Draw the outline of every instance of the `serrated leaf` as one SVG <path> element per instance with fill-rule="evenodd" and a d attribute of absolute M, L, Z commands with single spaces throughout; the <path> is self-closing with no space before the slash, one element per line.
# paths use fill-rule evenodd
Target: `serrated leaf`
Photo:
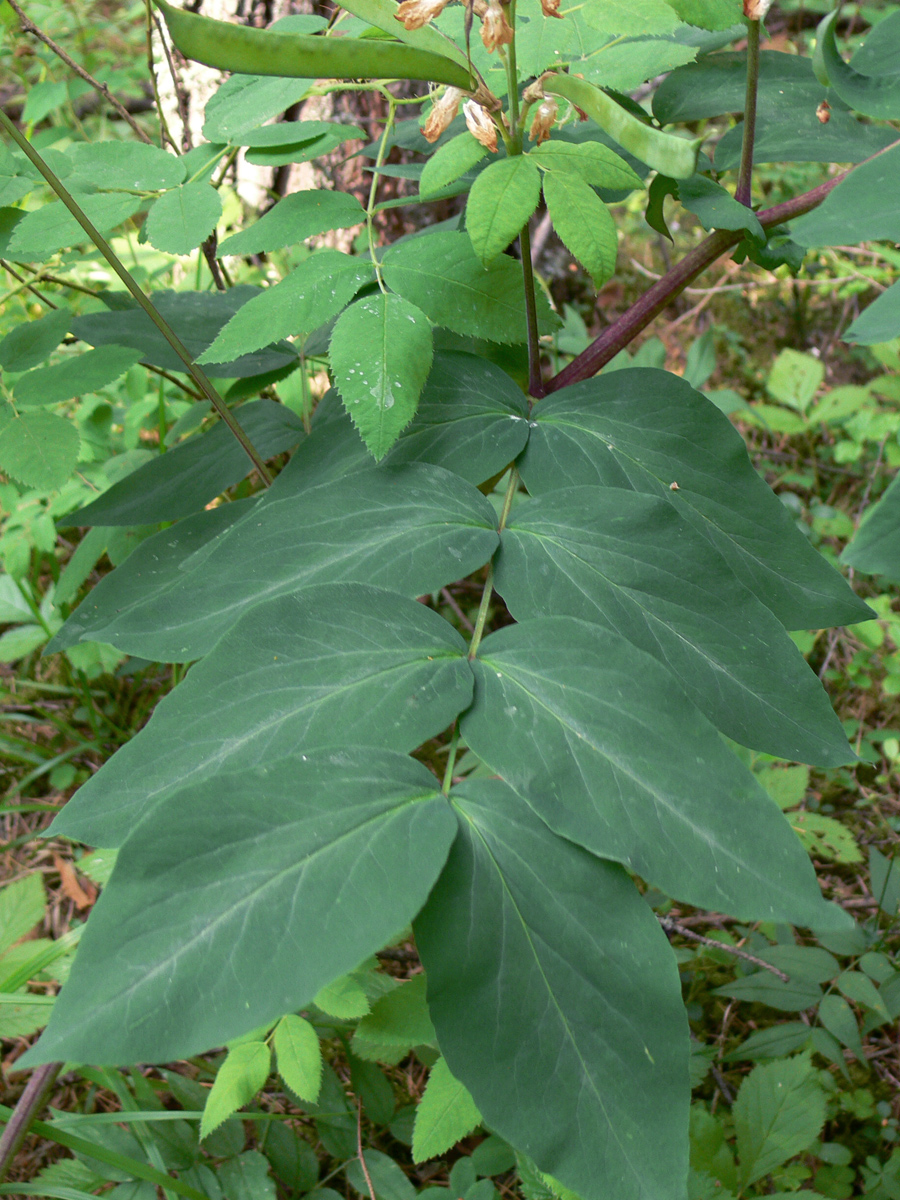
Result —
<path fill-rule="evenodd" d="M 66 157 L 72 162 L 75 175 L 82 177 L 94 185 L 101 181 L 103 187 L 111 189 L 120 188 L 139 191 L 157 191 L 176 187 L 183 182 L 186 174 L 184 159 L 156 146 L 137 142 L 108 140 L 97 142 L 75 142 L 66 149 Z"/>
<path fill-rule="evenodd" d="M 15 662 L 33 652 L 47 641 L 47 631 L 43 626 L 35 624 L 23 624 L 0 635 L 0 663 L 10 663 Z"/>
<path fill-rule="evenodd" d="M 222 201 L 216 189 L 202 180 L 181 185 L 166 192 L 153 203 L 147 215 L 145 227 L 147 239 L 156 249 L 178 255 L 186 255 L 198 247 L 212 232 L 222 214 Z"/>
<path fill-rule="evenodd" d="M 743 1188 L 755 1182 L 810 1146 L 819 1134 L 826 1117 L 825 1094 L 807 1055 L 755 1067 L 743 1082 L 732 1109 L 740 1163 L 739 1176 Z"/>
<path fill-rule="evenodd" d="M 24 372 L 44 362 L 58 345 L 68 331 L 72 316 L 71 311 L 64 306 L 35 319 L 18 324 L 0 340 L 0 368 L 9 372 Z"/>
<path fill-rule="evenodd" d="M 15 261 L 30 261 L 45 262 L 61 249 L 84 244 L 89 239 L 82 227 L 61 201 L 54 201 L 28 213 L 17 223 L 5 255 Z M 137 212 L 144 202 L 140 197 L 119 193 L 102 193 L 91 195 L 79 194 L 76 198 L 80 208 L 98 231 L 104 236 Z"/>
<path fill-rule="evenodd" d="M 303 98 L 315 80 L 233 74 L 216 89 L 206 103 L 203 135 L 209 142 L 241 145 L 243 136 L 261 126 L 274 117 L 280 115 Z"/>
<path fill-rule="evenodd" d="M 300 243 L 317 234 L 352 226 L 365 221 L 365 211 L 357 199 L 349 193 L 323 190 L 306 190 L 292 193 L 284 198 L 255 223 L 224 241 L 219 248 L 220 255 L 249 255 L 272 251 Z"/>
<path fill-rule="evenodd" d="M 375 1003 L 371 1013 L 360 1021 L 354 1036 L 354 1046 L 357 1038 L 379 1045 L 395 1045 L 409 1049 L 422 1044 L 432 1044 L 436 1038 L 426 1003 L 426 978 L 422 973 L 389 992 Z"/>
<path fill-rule="evenodd" d="M 615 488 L 563 488 L 517 506 L 501 537 L 501 553 L 495 568 L 497 586 L 517 621 L 536 616 L 569 616 L 595 622 L 623 637 L 664 664 L 707 719 L 733 739 L 787 759 L 804 760 L 834 766 L 852 761 L 854 756 L 823 688 L 777 619 L 728 570 L 727 565 L 703 534 L 663 499 Z"/>
<path fill-rule="evenodd" d="M 463 176 L 487 155 L 487 149 L 478 142 L 470 132 L 466 130 L 452 138 L 437 149 L 426 163 L 419 182 L 419 195 L 423 196 L 436 192 Z"/>
<path fill-rule="evenodd" d="M 456 824 L 431 772 L 405 756 L 379 749 L 341 750 L 269 761 L 268 766 L 234 773 L 180 791 L 134 829 L 121 850 L 112 878 L 92 911 L 73 970 L 40 1045 L 31 1052 L 33 1062 L 63 1058 L 96 1063 L 163 1062 L 197 1053 L 308 1004 L 319 990 L 379 948 L 419 910 L 446 858 Z"/>
<path fill-rule="evenodd" d="M 442 1051 L 453 1074 L 464 1082 L 489 1126 L 586 1199 L 678 1196 L 686 1159 L 688 1037 L 675 964 L 663 934 L 624 872 L 554 835 L 501 780 L 483 780 L 459 785 L 450 793 L 461 827 L 446 866 L 414 928 L 428 978 L 429 1004 Z M 650 1138 L 658 1153 L 643 1152 Z"/>
<path fill-rule="evenodd" d="M 593 187 L 616 189 L 642 187 L 644 182 L 621 156 L 600 142 L 585 142 L 577 143 L 551 138 L 530 151 L 528 157 L 543 170 L 576 175 Z"/>
<path fill-rule="evenodd" d="M 215 1080 L 207 1098 L 200 1127 L 200 1140 L 204 1139 L 236 1111 L 251 1101 L 264 1085 L 269 1073 L 271 1064 L 271 1054 L 269 1046 L 263 1042 L 247 1042 L 231 1049 L 217 1071 Z"/>
<path fill-rule="evenodd" d="M 546 174 L 543 181 L 544 197 L 556 232 L 577 260 L 584 266 L 598 289 L 614 275 L 618 245 L 616 226 L 607 207 L 596 194 L 591 186 L 578 175 L 559 171 Z"/>
<path fill-rule="evenodd" d="M 338 313 L 373 275 L 372 264 L 327 248 L 313 254 L 278 283 L 252 298 L 230 319 L 209 348 L 197 359 L 201 364 L 226 361 L 269 345 L 282 338 L 311 333 Z"/>
<path fill-rule="evenodd" d="M 752 467 L 742 438 L 715 405 L 675 375 L 650 369 L 628 368 L 562 390 L 535 407 L 530 440 L 519 466 L 526 487 L 533 496 L 576 484 L 602 484 L 668 497 L 705 532 L 738 577 L 789 629 L 819 628 L 869 619 L 871 612 L 795 526 L 785 508 Z"/>
<path fill-rule="evenodd" d="M 346 974 L 332 982 L 318 992 L 313 999 L 316 1006 L 329 1015 L 342 1020 L 358 1019 L 365 1016 L 370 1010 L 369 1000 L 360 982 L 351 974 Z"/>
<path fill-rule="evenodd" d="M 477 258 L 467 234 L 447 230 L 412 238 L 393 246 L 385 253 L 382 264 L 385 279 L 389 287 L 419 307 L 433 323 L 465 336 L 474 336 L 501 343 L 524 343 L 527 339 L 521 264 L 508 256 L 500 256 L 486 269 Z M 536 296 L 540 332 L 549 332 L 559 324 L 539 289 Z"/>
<path fill-rule="evenodd" d="M 415 601 L 365 585 L 340 584 L 306 588 L 253 608 L 157 707 L 147 726 L 103 766 L 67 805 L 59 823 L 79 840 L 116 846 L 138 819 L 164 796 L 221 772 L 260 766 L 269 758 L 344 741 L 408 751 L 448 726 L 470 700 L 473 685 L 464 642 L 447 622 Z"/>
<path fill-rule="evenodd" d="M 726 30 L 741 23 L 743 12 L 740 0 L 667 0 L 681 21 L 696 27 L 713 31 Z"/>
<path fill-rule="evenodd" d="M 755 972 L 715 989 L 715 994 L 753 1003 L 760 1003 L 781 1011 L 800 1011 L 814 1007 L 822 998 L 822 989 L 816 984 L 801 980 L 785 982 L 769 972 Z"/>
<path fill-rule="evenodd" d="M 70 476 L 78 460 L 80 437 L 74 423 L 59 415 L 38 410 L 21 413 L 0 424 L 0 468 L 26 486 L 48 490 L 59 488 Z"/>
<path fill-rule="evenodd" d="M 302 1099 L 315 1102 L 320 1092 L 322 1071 L 322 1057 L 318 1034 L 309 1022 L 295 1014 L 288 1014 L 281 1019 L 275 1028 L 273 1042 L 276 1058 L 278 1073 L 290 1089 Z"/>
<path fill-rule="evenodd" d="M 824 996 L 818 1006 L 818 1019 L 821 1025 L 843 1045 L 850 1049 L 860 1063 L 866 1063 L 865 1049 L 862 1044 L 856 1018 L 850 1006 L 843 997 L 831 993 Z"/>
<path fill-rule="evenodd" d="M 460 722 L 462 735 L 476 754 L 520 793 L 552 830 L 601 856 L 621 862 L 669 895 L 702 907 L 755 919 L 776 919 L 826 928 L 845 925 L 843 914 L 824 903 L 809 861 L 781 813 L 682 691 L 669 671 L 617 634 L 569 617 L 536 618 L 495 632 L 483 641 L 473 665 L 476 676 L 475 700 Z M 727 808 L 720 803 L 723 793 L 732 798 Z"/>
<path fill-rule="evenodd" d="M 587 24 L 608 34 L 629 35 L 660 35 L 673 32 L 681 23 L 672 8 L 663 0 L 587 0 L 582 15 Z"/>
<path fill-rule="evenodd" d="M 0 955 L 31 931 L 37 923 L 43 920 L 46 900 L 42 877 L 38 871 L 10 883 L 0 889 Z"/>
<path fill-rule="evenodd" d="M 822 860 L 850 864 L 863 861 L 863 855 L 855 840 L 852 832 L 835 819 L 819 813 L 803 811 L 789 813 L 789 819 L 791 824 L 808 853 L 818 860 Z"/>
<path fill-rule="evenodd" d="M 140 360 L 140 351 L 124 347 L 109 345 L 94 349 L 47 366 L 38 367 L 26 373 L 17 380 L 13 388 L 14 403 L 26 407 L 58 403 L 100 390 L 115 381 Z"/>
<path fill-rule="evenodd" d="M 481 1116 L 468 1090 L 451 1073 L 445 1059 L 441 1057 L 432 1066 L 425 1091 L 416 1109 L 412 1149 L 413 1161 L 419 1163 L 442 1154 L 471 1132 L 481 1122 Z"/>
<path fill-rule="evenodd" d="M 487 265 L 513 242 L 534 212 L 540 199 L 540 175 L 529 156 L 517 155 L 490 163 L 478 176 L 471 187 L 466 208 L 466 226 L 474 251 L 483 264 Z"/>
<path fill-rule="evenodd" d="M 92 591 L 63 628 L 54 645 L 57 649 L 81 639 L 135 646 L 134 653 L 159 661 L 189 661 L 203 656 L 246 611 L 265 600 L 320 582 L 367 581 L 413 597 L 431 592 L 485 564 L 498 543 L 495 512 L 475 487 L 439 468 L 413 462 L 399 467 L 371 468 L 304 490 L 300 479 L 292 493 L 286 488 L 266 497 L 211 545 L 200 549 L 195 557 L 172 559 L 144 602 L 137 565 L 124 564 Z M 297 494 L 303 491 L 302 522 L 298 518 Z M 132 601 L 122 608 L 123 589 Z"/>
<path fill-rule="evenodd" d="M 400 1166 L 392 1158 L 380 1151 L 372 1149 L 366 1149 L 363 1156 L 368 1174 L 373 1186 L 377 1200 L 415 1200 L 416 1192 L 412 1184 Z M 354 1158 L 346 1167 L 346 1178 L 355 1191 L 366 1200 L 370 1200 L 372 1194 L 358 1158 Z"/>
<path fill-rule="evenodd" d="M 341 314 L 334 327 L 330 342 L 330 362 L 335 382 L 345 406 L 361 437 L 376 460 L 383 458 L 413 417 L 432 363 L 433 341 L 430 323 L 422 311 L 399 295 L 379 293 L 355 302 Z"/>

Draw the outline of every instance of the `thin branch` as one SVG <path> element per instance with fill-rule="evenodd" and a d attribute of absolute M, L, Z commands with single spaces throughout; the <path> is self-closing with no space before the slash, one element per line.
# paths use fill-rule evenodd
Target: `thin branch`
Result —
<path fill-rule="evenodd" d="M 51 1062 L 38 1067 L 32 1073 L 0 1137 L 0 1182 L 4 1179 L 18 1150 L 27 1134 L 32 1122 L 43 1107 L 63 1065 L 61 1062 Z"/>
<path fill-rule="evenodd" d="M 371 1200 L 377 1200 L 376 1193 L 364 1157 L 362 1141 L 362 1102 L 358 1097 L 357 1102 L 358 1111 L 357 1120 L 357 1146 L 358 1156 L 363 1174 L 370 1194 Z"/>
<path fill-rule="evenodd" d="M 674 932 L 686 938 L 715 948 L 754 964 L 772 973 L 785 983 L 789 982 L 789 976 L 771 964 L 760 958 L 737 948 L 693 931 L 674 919 L 664 916 L 658 915 L 659 923 L 666 932 Z"/>
<path fill-rule="evenodd" d="M 68 55 L 64 49 L 46 34 L 24 13 L 16 0 L 9 0 L 9 5 L 18 16 L 23 32 L 32 35 L 47 46 L 71 70 L 101 95 L 129 125 L 139 138 L 145 143 L 152 144 L 152 140 L 141 128 L 124 106 L 110 91 L 107 84 L 100 82 Z"/>

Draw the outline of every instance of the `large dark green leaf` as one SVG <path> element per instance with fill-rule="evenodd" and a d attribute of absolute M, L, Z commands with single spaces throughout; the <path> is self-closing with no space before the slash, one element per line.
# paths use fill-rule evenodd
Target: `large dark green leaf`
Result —
<path fill-rule="evenodd" d="M 175 371 L 185 371 L 185 366 L 147 315 L 129 297 L 117 292 L 104 297 L 112 310 L 108 312 L 97 312 L 78 317 L 70 323 L 72 332 L 93 346 L 112 344 L 133 347 L 141 351 L 143 359 L 152 365 Z M 176 331 L 180 339 L 196 360 L 213 341 L 219 332 L 241 307 L 261 291 L 251 285 L 239 285 L 225 292 L 155 292 L 153 298 L 154 305 Z M 208 368 L 208 374 L 231 379 L 256 375 L 298 362 L 296 353 L 287 342 Z"/>
<path fill-rule="evenodd" d="M 882 574 L 891 579 L 900 579 L 900 475 L 892 482 L 879 502 L 867 511 L 856 536 L 843 552 L 841 560 L 849 566 L 871 574 Z"/>
<path fill-rule="evenodd" d="M 561 391 L 536 405 L 531 434 L 520 469 L 527 488 L 534 496 L 579 483 L 627 488 L 666 497 L 703 529 L 737 576 L 789 629 L 825 627 L 869 619 L 871 612 L 798 530 L 782 504 L 754 470 L 741 437 L 718 408 L 676 375 L 652 369 L 633 368 L 604 375 Z"/>
<path fill-rule="evenodd" d="M 414 928 L 428 979 L 428 1000 L 441 1048 L 454 1074 L 467 1085 L 489 1125 L 585 1200 L 680 1200 L 684 1197 L 689 1090 L 687 1025 L 673 956 L 654 916 L 623 870 L 554 835 L 502 780 L 481 780 L 456 787 L 451 794 L 461 827 L 447 863 Z"/>
<path fill-rule="evenodd" d="M 881 239 L 900 241 L 900 214 L 895 198 L 900 187 L 900 145 L 855 168 L 846 179 L 830 192 L 821 205 L 791 225 L 791 238 L 803 246 L 826 246 Z M 896 86 L 900 92 L 900 78 Z"/>
<path fill-rule="evenodd" d="M 418 912 L 445 860 L 456 824 L 432 774 L 424 766 L 396 753 L 368 748 L 289 758 L 192 786 L 169 798 L 129 835 L 79 948 L 78 960 L 31 1062 L 63 1058 L 100 1064 L 166 1061 L 193 1055 L 307 1004 L 317 992 L 380 947 Z"/>
<path fill-rule="evenodd" d="M 828 122 L 823 124 L 816 115 L 816 107 L 807 104 L 758 121 L 754 141 L 753 163 L 784 162 L 825 162 L 854 163 L 859 162 L 889 145 L 897 137 L 892 129 L 862 123 L 840 108 L 832 108 Z M 715 147 L 715 164 L 717 172 L 732 169 L 739 166 L 744 125 L 740 123 L 725 134 Z"/>
<path fill-rule="evenodd" d="M 536 616 L 566 615 L 593 621 L 617 632 L 667 666 L 693 701 L 712 723 L 736 741 L 781 757 L 834 767 L 854 757 L 824 690 L 775 616 L 738 581 L 720 555 L 700 531 L 664 499 L 615 488 L 577 487 L 559 490 L 516 507 L 502 537 L 496 584 L 517 621 Z"/>
<path fill-rule="evenodd" d="M 193 513 L 248 474 L 251 464 L 246 454 L 227 427 L 220 422 L 208 432 L 193 438 L 146 463 L 117 483 L 96 500 L 64 518 L 60 523 L 61 527 L 89 525 L 135 525 L 177 520 Z M 264 459 L 281 452 L 303 439 L 302 423 L 290 409 L 267 400 L 259 400 L 239 409 L 235 414 L 242 427 Z"/>
<path fill-rule="evenodd" d="M 462 721 L 462 734 L 476 754 L 521 794 L 553 830 L 601 856 L 623 862 L 667 894 L 692 904 L 752 919 L 778 920 L 820 928 L 844 926 L 844 915 L 823 902 L 809 859 L 781 812 L 662 665 L 614 633 L 571 617 L 538 618 L 494 633 L 482 643 L 474 663 L 477 695 Z"/>
<path fill-rule="evenodd" d="M 868 345 L 877 344 L 892 340 L 900 334 L 900 284 L 894 284 L 878 297 L 852 324 L 843 336 L 844 341 Z"/>
<path fill-rule="evenodd" d="M 836 44 L 835 27 L 840 10 L 834 10 L 820 21 L 816 33 L 816 58 L 819 68 L 841 100 L 856 111 L 871 117 L 883 119 L 895 119 L 900 117 L 900 77 L 897 73 L 895 63 L 890 64 L 893 69 L 884 74 L 868 75 L 845 63 Z"/>
<path fill-rule="evenodd" d="M 407 752 L 446 728 L 470 702 L 473 684 L 464 641 L 444 619 L 415 601 L 359 583 L 307 587 L 295 596 L 281 596 L 253 608 L 158 706 L 148 725 L 101 768 L 66 806 L 56 831 L 89 844 L 118 845 L 153 803 L 181 787 L 220 773 L 264 765 L 275 758 L 325 745 L 374 745 Z"/>
<path fill-rule="evenodd" d="M 743 113 L 746 97 L 746 57 L 744 53 L 727 52 L 706 57 L 672 71 L 655 92 L 652 103 L 653 115 L 663 124 L 694 121 L 727 113 Z M 776 51 L 761 51 L 758 96 L 758 117 L 765 119 L 783 117 L 786 110 L 802 109 L 811 105 L 812 112 L 827 95 L 827 89 L 816 80 L 810 59 Z"/>
<path fill-rule="evenodd" d="M 56 641 L 56 649 L 81 637 L 110 642 L 130 653 L 162 661 L 186 661 L 202 657 L 245 611 L 264 600 L 295 591 L 311 583 L 351 581 L 387 586 L 403 594 L 415 596 L 431 592 L 485 564 L 498 544 L 495 511 L 475 487 L 441 468 L 416 463 L 394 468 L 373 468 L 291 495 L 286 488 L 251 512 L 211 548 L 183 561 L 170 586 L 146 604 L 139 601 L 126 610 L 110 602 L 97 588 L 73 616 Z M 129 570 L 129 559 L 116 571 Z"/>

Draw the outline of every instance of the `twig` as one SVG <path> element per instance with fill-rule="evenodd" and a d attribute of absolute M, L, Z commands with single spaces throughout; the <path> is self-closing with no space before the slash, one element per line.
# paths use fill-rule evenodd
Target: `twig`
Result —
<path fill-rule="evenodd" d="M 377 1200 L 376 1195 L 364 1156 L 362 1142 L 362 1101 L 357 1097 L 358 1118 L 357 1121 L 357 1149 L 362 1171 L 370 1194 L 371 1200 Z"/>
<path fill-rule="evenodd" d="M 152 144 L 152 139 L 145 133 L 127 110 L 110 91 L 108 85 L 99 81 L 68 55 L 64 49 L 40 29 L 22 10 L 16 0 L 9 0 L 9 5 L 18 16 L 23 32 L 30 34 L 42 42 L 75 73 L 101 95 L 129 125 L 139 138 L 145 143 Z"/>
<path fill-rule="evenodd" d="M 658 919 L 663 929 L 667 932 L 675 932 L 684 937 L 724 951 L 729 954 L 750 962 L 771 972 L 784 982 L 789 982 L 789 976 L 771 964 L 760 958 L 737 948 L 695 932 L 669 917 L 658 915 Z"/>
<path fill-rule="evenodd" d="M 45 1103 L 63 1065 L 61 1062 L 51 1062 L 38 1067 L 32 1073 L 0 1137 L 0 1180 L 4 1179 L 14 1158 L 26 1135 L 32 1122 Z"/>
<path fill-rule="evenodd" d="M 441 596 L 454 612 L 460 622 L 470 633 L 474 631 L 474 626 L 466 616 L 457 602 L 450 592 L 446 587 L 441 590 Z"/>

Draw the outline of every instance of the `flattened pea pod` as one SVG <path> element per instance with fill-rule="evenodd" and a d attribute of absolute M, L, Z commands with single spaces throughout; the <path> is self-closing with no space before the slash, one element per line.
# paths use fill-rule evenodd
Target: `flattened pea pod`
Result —
<path fill-rule="evenodd" d="M 582 110 L 627 151 L 661 174 L 673 179 L 687 179 L 695 173 L 698 154 L 702 139 L 689 140 L 663 132 L 645 124 L 617 103 L 603 91 L 585 80 L 567 74 L 548 74 L 542 79 L 544 93 L 562 96 Z"/>
<path fill-rule="evenodd" d="M 466 90 L 473 89 L 472 81 L 466 68 L 440 55 L 397 42 L 272 32 L 229 23 L 189 13 L 174 7 L 165 0 L 152 0 L 163 15 L 175 45 L 186 57 L 217 69 L 252 75 L 268 75 L 292 78 L 364 79 L 375 78 L 409 79 L 448 84 Z"/>
<path fill-rule="evenodd" d="M 892 119 L 900 117 L 900 76 L 894 74 L 879 76 L 863 75 L 844 61 L 837 47 L 834 28 L 840 10 L 835 10 L 823 19 L 817 27 L 813 66 L 816 77 L 823 86 L 830 86 L 849 107 L 862 114 L 873 118 Z"/>

